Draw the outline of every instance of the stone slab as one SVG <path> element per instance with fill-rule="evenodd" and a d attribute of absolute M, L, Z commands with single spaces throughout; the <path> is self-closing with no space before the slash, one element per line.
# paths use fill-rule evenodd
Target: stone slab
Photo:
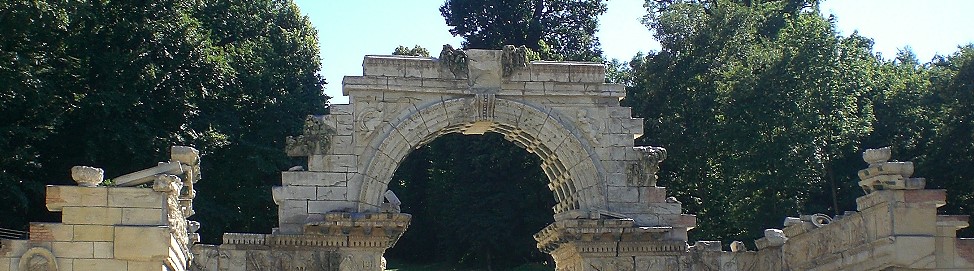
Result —
<path fill-rule="evenodd" d="M 121 187 L 114 187 L 108 189 L 108 205 L 112 207 L 152 208 L 166 208 L 166 199 L 168 195 L 164 192 L 157 192 L 149 188 Z"/>
<path fill-rule="evenodd" d="M 114 226 L 98 225 L 74 225 L 73 228 L 73 240 L 78 241 L 112 241 L 114 237 Z"/>
<path fill-rule="evenodd" d="M 63 207 L 62 223 L 68 225 L 73 225 L 77 224 L 86 225 L 116 225 L 120 223 L 121 219 L 121 208 L 91 207 Z"/>
<path fill-rule="evenodd" d="M 166 259 L 169 253 L 170 236 L 168 228 L 164 227 L 140 226 L 120 226 L 115 228 L 115 234 L 113 251 L 116 258 L 122 260 L 145 261 L 160 261 Z"/>
<path fill-rule="evenodd" d="M 75 207 L 82 206 L 107 206 L 108 202 L 107 198 L 108 190 L 106 187 L 92 187 L 70 186 L 59 186 L 47 185 L 46 190 L 45 204 L 49 211 L 61 211 L 64 206 L 71 206 Z"/>

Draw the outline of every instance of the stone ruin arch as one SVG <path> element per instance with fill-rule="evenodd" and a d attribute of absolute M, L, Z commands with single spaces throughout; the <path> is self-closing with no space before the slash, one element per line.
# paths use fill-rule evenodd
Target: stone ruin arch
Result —
<path fill-rule="evenodd" d="M 571 211 L 605 208 L 598 200 L 604 200 L 604 188 L 599 186 L 597 180 L 604 178 L 604 170 L 589 142 L 579 133 L 580 129 L 552 110 L 539 105 L 526 104 L 509 98 L 490 95 L 475 95 L 471 97 L 460 97 L 447 100 L 437 100 L 412 108 L 404 119 L 397 120 L 376 131 L 370 144 L 379 148 L 367 150 L 366 155 L 371 157 L 365 161 L 362 172 L 363 184 L 360 194 L 359 212 L 380 211 L 383 195 L 399 162 L 413 150 L 447 133 L 479 134 L 490 132 L 502 133 L 506 139 L 539 156 L 543 161 L 542 168 L 550 180 L 549 185 L 557 204 L 552 207 L 556 215 Z"/>
<path fill-rule="evenodd" d="M 604 66 L 594 63 L 528 61 L 526 49 L 507 46 L 502 50 L 455 50 L 446 45 L 439 57 L 365 56 L 362 76 L 346 76 L 342 87 L 351 104 L 333 106 L 329 115 L 307 117 L 303 134 L 287 138 L 287 155 L 308 157 L 307 168 L 296 167 L 282 173 L 282 185 L 271 190 L 279 213 L 279 227 L 269 234 L 224 233 L 222 245 L 197 244 L 199 223 L 188 219 L 193 215 L 194 185 L 199 179 L 200 154 L 193 148 L 176 146 L 171 149 L 171 160 L 149 168 L 114 178 L 115 185 L 102 185 L 104 170 L 83 166 L 72 168 L 72 177 L 79 186 L 47 186 L 46 208 L 63 214 L 61 223 L 31 223 L 28 240 L 0 239 L 0 270 L 384 270 L 384 254 L 407 229 L 412 216 L 399 212 L 399 201 L 386 187 L 399 163 L 411 150 L 447 133 L 481 134 L 494 131 L 542 158 L 542 166 L 557 204 L 553 208 L 555 221 L 534 235 L 538 248 L 554 257 L 557 271 L 720 270 L 974 270 L 974 239 L 956 238 L 956 230 L 969 226 L 967 215 L 938 215 L 937 208 L 947 203 L 945 190 L 924 189 L 925 179 L 912 177 L 913 163 L 891 161 L 890 148 L 867 150 L 862 156 L 869 166 L 859 172 L 860 185 L 867 195 L 857 198 L 857 210 L 832 217 L 819 214 L 785 218 L 782 229 L 766 229 L 764 237 L 753 241 L 758 251 L 749 251 L 740 240 L 730 243 L 730 251 L 723 251 L 720 241 L 687 242 L 687 231 L 695 226 L 695 216 L 683 214 L 680 202 L 666 196 L 666 188 L 656 186 L 655 172 L 667 153 L 660 147 L 633 147 L 633 138 L 643 132 L 642 120 L 631 117 L 629 108 L 618 105 L 625 89 L 618 85 L 604 83 Z"/>
<path fill-rule="evenodd" d="M 612 214 L 625 217 L 636 216 L 642 225 L 655 226 L 661 224 L 658 216 L 651 216 L 649 211 L 631 207 L 629 203 L 650 202 L 640 198 L 640 194 L 647 196 L 655 185 L 655 166 L 666 154 L 661 148 L 633 148 L 633 138 L 642 133 L 642 121 L 631 117 L 629 108 L 619 106 L 618 102 L 625 95 L 623 86 L 604 83 L 604 66 L 593 63 L 528 62 L 520 49 L 509 47 L 505 50 L 445 50 L 440 59 L 396 56 L 365 56 L 363 76 L 347 76 L 343 83 L 343 93 L 350 96 L 350 104 L 333 106 L 331 115 L 309 117 L 309 127 L 321 127 L 322 132 L 308 130 L 304 135 L 290 140 L 289 155 L 309 157 L 308 171 L 285 173 L 281 191 L 288 189 L 316 189 L 316 202 L 310 203 L 308 214 L 341 210 L 354 210 L 358 212 L 378 212 L 382 210 L 383 196 L 399 162 L 413 150 L 446 133 L 478 134 L 495 132 L 543 159 L 542 167 L 550 181 L 549 186 L 557 203 L 553 208 L 556 220 Z M 333 186 L 298 183 L 289 186 L 288 175 L 307 175 L 322 172 L 348 181 L 341 197 L 322 197 L 321 190 L 334 190 Z M 304 213 L 289 218 L 282 216 L 281 229 L 291 232 L 286 225 L 307 220 Z M 299 139 L 315 133 L 332 135 L 312 141 Z M 463 63 L 447 61 L 452 56 L 462 56 Z M 311 143 L 321 145 L 322 140 L 327 141 L 327 147 L 313 147 Z M 677 212 L 668 214 L 687 220 Z"/>

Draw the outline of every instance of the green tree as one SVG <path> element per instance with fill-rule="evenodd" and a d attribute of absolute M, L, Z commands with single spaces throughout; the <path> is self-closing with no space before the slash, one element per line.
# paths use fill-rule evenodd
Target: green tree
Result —
<path fill-rule="evenodd" d="M 104 168 L 109 178 L 153 165 L 158 161 L 167 159 L 169 145 L 194 145 L 204 153 L 204 181 L 200 183 L 196 208 L 204 224 L 203 239 L 214 243 L 224 230 L 268 231 L 275 220 L 268 187 L 278 180 L 276 173 L 290 166 L 292 161 L 283 155 L 283 138 L 298 133 L 305 114 L 323 113 L 327 96 L 323 96 L 315 32 L 290 1 L 265 1 L 208 3 L 170 0 L 166 1 L 15 1 L 2 4 L 0 31 L 4 36 L 0 54 L 13 65 L 0 67 L 2 85 L 2 127 L 10 127 L 0 140 L 3 149 L 1 181 L 15 188 L 3 196 L 15 203 L 0 212 L 33 221 L 56 220 L 59 215 L 43 213 L 43 184 L 71 184 L 68 172 L 72 165 L 91 165 Z M 3 227 L 22 228 L 25 221 L 4 219 Z"/>
<path fill-rule="evenodd" d="M 417 56 L 426 57 L 430 57 L 430 54 L 428 50 L 416 44 L 413 48 L 409 48 L 405 46 L 400 46 L 395 49 L 392 54 L 394 55 Z"/>
<path fill-rule="evenodd" d="M 471 0 L 447 0 L 439 10 L 450 28 L 450 33 L 464 38 L 463 47 L 477 49 L 498 49 L 505 45 L 525 46 L 541 54 L 542 59 L 551 60 L 601 61 L 602 53 L 598 39 L 595 35 L 598 24 L 598 16 L 606 12 L 606 6 L 603 0 L 523 0 L 511 1 L 491 0 L 487 1 Z"/>
<path fill-rule="evenodd" d="M 43 210 L 42 202 L 45 179 L 35 177 L 45 171 L 45 166 L 38 159 L 43 150 L 42 144 L 55 132 L 55 128 L 63 123 L 66 115 L 75 111 L 80 98 L 77 90 L 65 87 L 80 84 L 78 76 L 82 65 L 81 60 L 70 56 L 74 46 L 66 37 L 76 37 L 78 33 L 71 31 L 77 23 L 71 15 L 81 4 L 73 2 L 61 3 L 51 3 L 40 1 L 3 1 L 0 5 L 0 58 L 3 63 L 0 67 L 0 112 L 0 184 L 5 190 L 0 195 L 0 201 L 7 203 L 0 210 L 0 215 L 5 218 L 0 223 L 0 227 L 20 229 L 25 230 L 28 220 L 39 216 L 31 215 Z"/>
<path fill-rule="evenodd" d="M 859 36 L 837 37 L 832 20 L 817 13 L 816 1 L 647 1 L 648 14 L 645 21 L 661 44 L 663 49 L 632 61 L 635 85 L 629 92 L 625 103 L 633 107 L 635 114 L 645 118 L 647 133 L 637 142 L 666 147 L 670 156 L 662 166 L 660 183 L 670 189 L 700 221 L 693 237 L 699 239 L 756 239 L 764 228 L 779 227 L 783 216 L 802 213 L 842 211 L 834 199 L 841 193 L 853 193 L 838 176 L 855 176 L 844 162 L 855 155 L 860 141 L 868 132 L 872 118 L 871 104 L 866 95 L 873 89 L 875 73 L 879 63 L 871 54 L 871 41 Z"/>
<path fill-rule="evenodd" d="M 404 160 L 390 184 L 390 189 L 397 192 L 404 203 L 403 212 L 414 215 L 411 226 L 394 248 L 389 250 L 389 256 L 397 259 L 423 263 L 438 262 L 457 263 L 469 267 L 509 268 L 528 262 L 543 262 L 548 257 L 535 248 L 535 242 L 531 236 L 552 221 L 552 207 L 555 203 L 552 194 L 547 188 L 547 180 L 540 167 L 540 159 L 507 141 L 500 134 L 488 133 L 481 136 L 448 134 L 415 151 Z"/>
<path fill-rule="evenodd" d="M 207 134 L 208 148 L 202 149 L 208 154 L 203 163 L 206 180 L 199 184 L 198 217 L 205 226 L 201 231 L 209 242 L 217 242 L 224 231 L 251 232 L 267 232 L 276 225 L 277 208 L 270 197 L 270 186 L 280 185 L 280 172 L 300 162 L 286 157 L 283 151 L 285 137 L 300 134 L 306 115 L 327 113 L 325 103 L 328 97 L 323 94 L 324 80 L 317 74 L 320 64 L 316 30 L 293 2 L 276 0 L 204 2 L 192 15 L 200 20 L 201 27 L 209 30 L 207 38 L 212 45 L 210 55 L 220 73 L 214 85 L 203 87 L 212 91 L 200 101 L 199 107 L 202 112 L 191 125 Z M 220 193 L 228 190 L 234 193 Z"/>
<path fill-rule="evenodd" d="M 974 212 L 974 167 L 974 132 L 974 85 L 974 43 L 960 47 L 958 51 L 947 57 L 937 57 L 930 64 L 930 82 L 932 90 L 942 103 L 941 115 L 943 119 L 929 145 L 930 154 L 918 167 L 918 176 L 929 178 L 928 187 L 948 189 L 947 205 L 939 209 L 944 214 L 969 214 Z M 958 235 L 969 237 L 974 236 L 974 229 L 968 228 L 962 230 Z"/>

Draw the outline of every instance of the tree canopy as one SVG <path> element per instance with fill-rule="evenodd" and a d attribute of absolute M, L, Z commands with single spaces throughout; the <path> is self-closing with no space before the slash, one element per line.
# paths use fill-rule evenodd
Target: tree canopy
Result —
<path fill-rule="evenodd" d="M 514 1 L 490 0 L 486 1 L 470 0 L 447 0 L 439 10 L 450 28 L 450 33 L 464 38 L 463 47 L 475 49 L 498 49 L 505 45 L 524 46 L 540 53 L 542 59 L 551 60 L 599 61 L 603 58 L 599 41 L 595 34 L 598 24 L 598 16 L 606 12 L 606 6 L 603 0 L 520 0 Z"/>
<path fill-rule="evenodd" d="M 205 241 L 216 242 L 223 231 L 269 231 L 276 219 L 273 204 L 269 197 L 269 186 L 278 181 L 278 173 L 293 162 L 282 153 L 284 136 L 299 133 L 305 114 L 325 113 L 324 81 L 317 75 L 320 65 L 315 31 L 292 2 L 270 0 L 245 2 L 145 1 L 11 1 L 0 3 L 0 36 L 0 55 L 8 64 L 0 65 L 0 86 L 0 124 L 4 133 L 0 140 L 0 183 L 12 190 L 0 196 L 11 204 L 0 208 L 0 214 L 11 219 L 0 220 L 0 227 L 23 228 L 27 221 L 55 220 L 57 216 L 44 213 L 44 184 L 70 184 L 69 168 L 75 165 L 89 165 L 104 168 L 109 178 L 151 166 L 167 157 L 170 144 L 194 145 L 204 154 L 203 170 L 206 174 L 198 189 L 213 192 L 198 194 L 196 208 Z"/>
<path fill-rule="evenodd" d="M 665 186 L 681 200 L 688 212 L 697 214 L 699 223 L 691 239 L 752 240 L 760 237 L 763 229 L 780 227 L 784 216 L 813 213 L 839 214 L 855 208 L 854 199 L 863 194 L 856 184 L 856 171 L 864 166 L 859 155 L 863 148 L 892 145 L 899 159 L 919 161 L 918 167 L 938 168 L 923 157 L 939 150 L 923 141 L 936 139 L 954 142 L 960 137 L 941 138 L 945 132 L 964 127 L 937 119 L 937 113 L 957 107 L 936 100 L 955 84 L 935 85 L 943 76 L 931 76 L 932 71 L 952 74 L 951 69 L 926 68 L 904 51 L 896 60 L 885 60 L 872 52 L 872 41 L 855 33 L 842 37 L 835 32 L 835 19 L 818 13 L 817 1 L 647 1 L 647 14 L 644 21 L 662 45 L 661 50 L 634 57 L 630 63 L 633 81 L 624 103 L 633 107 L 634 114 L 645 118 L 646 133 L 637 143 L 667 147 L 669 157 L 662 167 L 660 185 Z M 970 208 L 970 186 L 932 182 L 932 186 L 950 186 L 954 207 Z M 921 170 L 919 176 L 940 179 L 935 172 Z M 963 53 L 948 59 L 963 63 Z M 971 179 L 957 174 L 958 182 Z M 955 146 L 952 151 L 965 150 L 962 146 Z M 945 58 L 943 67 L 951 66 Z"/>

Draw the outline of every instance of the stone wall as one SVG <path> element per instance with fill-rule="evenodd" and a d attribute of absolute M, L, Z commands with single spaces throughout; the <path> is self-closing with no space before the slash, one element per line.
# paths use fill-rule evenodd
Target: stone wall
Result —
<path fill-rule="evenodd" d="M 51 211 L 62 213 L 61 223 L 30 223 L 28 240 L 0 240 L 0 270 L 21 271 L 54 270 L 131 270 L 185 270 L 193 256 L 189 247 L 199 239 L 194 232 L 198 227 L 197 223 L 185 219 L 192 214 L 192 185 L 183 185 L 198 180 L 198 153 L 194 149 L 183 147 L 173 147 L 173 160 L 164 164 L 175 166 L 176 170 L 167 167 L 161 174 L 137 174 L 143 178 L 134 181 L 150 187 L 110 187 L 101 185 L 103 172 L 98 168 L 76 167 L 71 173 L 80 186 L 46 186 L 46 207 Z M 137 176 L 130 174 L 114 179 L 118 181 L 126 181 L 125 176 Z M 141 173 L 152 172 L 155 167 Z"/>

